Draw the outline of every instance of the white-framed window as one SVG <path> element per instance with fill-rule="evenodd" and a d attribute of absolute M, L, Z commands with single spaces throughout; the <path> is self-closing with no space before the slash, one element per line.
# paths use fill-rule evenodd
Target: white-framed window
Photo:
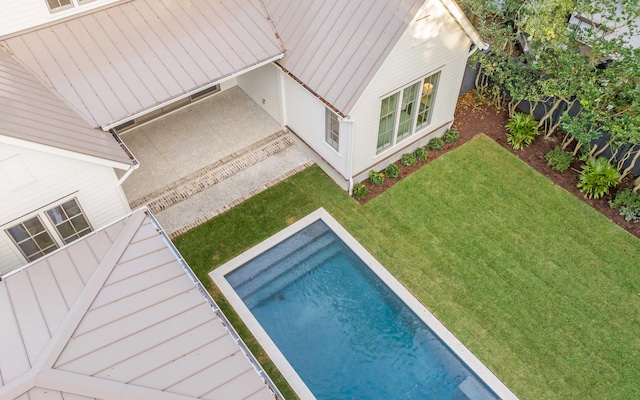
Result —
<path fill-rule="evenodd" d="M 325 110 L 325 141 L 330 145 L 337 151 L 339 151 L 339 123 L 338 116 L 333 112 L 327 108 Z"/>
<path fill-rule="evenodd" d="M 51 13 L 56 12 L 63 10 L 71 8 L 90 2 L 95 0 L 46 0 L 47 5 Z"/>
<path fill-rule="evenodd" d="M 434 100 L 439 76 L 439 72 L 412 83 L 381 100 L 381 106 L 377 144 L 377 153 L 399 142 L 424 127 L 430 124 Z"/>
<path fill-rule="evenodd" d="M 5 231 L 27 261 L 31 262 L 49 253 L 66 244 L 70 243 L 87 234 L 93 230 L 87 219 L 76 198 L 72 198 L 63 201 L 57 205 L 43 209 L 8 228 Z"/>

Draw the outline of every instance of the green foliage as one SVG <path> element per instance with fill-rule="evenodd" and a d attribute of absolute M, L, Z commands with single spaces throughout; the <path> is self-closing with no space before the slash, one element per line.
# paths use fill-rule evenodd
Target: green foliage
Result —
<path fill-rule="evenodd" d="M 514 149 L 519 150 L 528 147 L 532 142 L 538 133 L 537 128 L 538 122 L 529 114 L 517 113 L 509 121 L 506 126 L 509 132 L 507 135 L 507 141 Z"/>
<path fill-rule="evenodd" d="M 393 163 L 390 163 L 385 169 L 385 176 L 391 179 L 396 179 L 399 175 L 400 170 L 399 169 L 397 165 Z"/>
<path fill-rule="evenodd" d="M 381 186 L 384 182 L 385 175 L 381 172 L 377 172 L 373 170 L 372 169 L 369 173 L 369 177 L 368 179 L 370 183 L 374 185 Z"/>
<path fill-rule="evenodd" d="M 608 203 L 612 208 L 617 209 L 622 216 L 628 221 L 639 222 L 640 220 L 640 193 L 634 192 L 630 189 L 625 189 L 618 192 L 613 200 Z"/>
<path fill-rule="evenodd" d="M 553 168 L 553 169 L 561 172 L 567 170 L 573 160 L 573 154 L 569 152 L 563 151 L 558 147 L 551 150 L 544 156 L 547 161 L 547 164 Z"/>
<path fill-rule="evenodd" d="M 578 189 L 588 198 L 598 199 L 609 193 L 610 188 L 616 186 L 619 182 L 620 175 L 616 168 L 610 164 L 608 160 L 603 157 L 589 159 L 584 166 L 579 178 Z"/>
<path fill-rule="evenodd" d="M 353 188 L 352 192 L 354 197 L 357 199 L 361 199 L 367 196 L 367 195 L 369 191 L 367 187 L 367 186 L 362 183 L 356 183 Z"/>
<path fill-rule="evenodd" d="M 445 132 L 443 136 L 443 140 L 448 144 L 452 144 L 459 140 L 460 136 L 460 134 L 458 130 L 454 128 L 450 128 L 445 131 Z"/>
<path fill-rule="evenodd" d="M 427 146 L 428 149 L 434 151 L 442 150 L 443 148 L 443 141 L 441 138 L 435 137 L 437 138 L 432 138 L 429 142 Z"/>
<path fill-rule="evenodd" d="M 406 153 L 402 155 L 401 159 L 401 163 L 405 166 L 414 166 L 417 162 L 415 155 L 412 153 Z"/>
<path fill-rule="evenodd" d="M 428 156 L 428 154 L 427 150 L 423 147 L 419 147 L 414 151 L 414 155 L 416 159 L 416 160 L 420 161 L 422 160 L 426 160 Z"/>

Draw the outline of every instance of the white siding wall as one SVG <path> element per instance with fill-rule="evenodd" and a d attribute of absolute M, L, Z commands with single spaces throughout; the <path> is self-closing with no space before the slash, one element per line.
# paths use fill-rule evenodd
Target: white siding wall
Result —
<path fill-rule="evenodd" d="M 433 136 L 442 135 L 447 127 L 434 131 L 438 127 L 452 121 L 469 49 L 471 42 L 456 22 L 446 11 L 438 0 L 430 0 L 419 12 L 381 67 L 354 107 L 350 115 L 356 124 L 353 174 L 361 173 L 356 181 L 362 180 L 370 168 L 379 168 L 400 158 L 401 154 L 423 144 Z M 427 127 L 397 144 L 384 150 L 380 154 L 376 154 L 378 128 L 381 100 L 410 83 L 424 76 L 441 71 L 432 113 L 431 124 Z M 420 137 L 424 139 L 407 149 L 403 148 Z M 423 20 L 415 21 L 427 15 Z"/>
<path fill-rule="evenodd" d="M 25 264 L 17 250 L 4 230 L 13 225 L 13 221 L 55 201 L 74 193 L 93 228 L 97 229 L 128 213 L 130 209 L 118 184 L 113 168 L 4 144 L 0 144 L 0 167 L 2 161 L 20 155 L 24 168 L 18 168 L 23 171 L 11 171 L 13 175 L 20 172 L 28 183 L 27 185 L 3 183 L 0 187 L 0 272 L 4 272 Z M 5 174 L 2 180 L 8 180 Z"/>
<path fill-rule="evenodd" d="M 123 0 L 97 0 L 85 3 L 79 6 L 57 12 L 50 13 L 46 0 L 2 0 L 0 3 L 0 37 L 29 28 L 57 20 L 90 10 L 112 3 Z"/>
<path fill-rule="evenodd" d="M 347 156 L 348 138 L 342 131 L 339 139 L 339 152 L 335 151 L 325 140 L 325 112 L 326 106 L 318 99 L 288 76 L 283 74 L 282 78 L 285 109 L 284 116 L 284 123 L 299 135 L 301 139 L 340 174 L 347 178 Z"/>
<path fill-rule="evenodd" d="M 254 100 L 259 105 L 277 121 L 283 125 L 282 114 L 280 108 L 280 104 L 278 82 L 278 67 L 272 64 L 269 64 L 262 67 L 236 77 L 238 86 Z"/>

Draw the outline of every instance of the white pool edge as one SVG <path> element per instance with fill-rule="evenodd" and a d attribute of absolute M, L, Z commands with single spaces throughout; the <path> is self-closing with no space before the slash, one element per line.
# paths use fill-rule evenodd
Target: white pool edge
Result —
<path fill-rule="evenodd" d="M 256 339 L 295 392 L 302 399 L 315 399 L 315 397 L 290 364 L 225 278 L 227 274 L 316 221 L 321 220 L 335 232 L 387 286 L 391 288 L 396 294 L 418 317 L 422 319 L 433 332 L 495 393 L 503 400 L 519 400 L 516 396 L 468 349 L 389 272 L 336 220 L 324 209 L 324 208 L 320 208 L 209 273 L 211 278 L 252 333 Z"/>

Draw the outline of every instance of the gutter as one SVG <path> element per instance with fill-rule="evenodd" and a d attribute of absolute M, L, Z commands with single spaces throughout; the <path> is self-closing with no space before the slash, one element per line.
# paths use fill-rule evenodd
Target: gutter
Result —
<path fill-rule="evenodd" d="M 355 144 L 354 121 L 347 115 L 342 121 L 350 126 L 348 138 L 349 144 L 347 154 L 347 166 L 348 186 L 348 192 L 351 197 L 354 184 L 353 177 L 353 157 Z"/>
<path fill-rule="evenodd" d="M 179 96 L 175 97 L 156 105 L 112 123 L 101 127 L 102 131 L 109 131 L 116 127 L 140 117 L 151 112 L 155 111 L 175 102 L 188 97 L 197 92 L 202 91 L 246 73 L 259 68 L 263 66 L 274 62 L 284 57 L 284 53 L 279 53 L 279 54 L 268 59 L 255 64 L 244 69 L 233 73 L 218 80 L 199 87 L 192 90 Z"/>
<path fill-rule="evenodd" d="M 115 128 L 111 129 L 110 128 L 110 132 L 114 138 L 127 155 L 128 155 L 132 162 L 132 165 L 128 167 L 125 173 L 118 181 L 118 185 L 121 186 L 124 182 L 131 174 L 135 170 L 139 168 L 140 164 L 133 154 L 120 137 Z"/>

